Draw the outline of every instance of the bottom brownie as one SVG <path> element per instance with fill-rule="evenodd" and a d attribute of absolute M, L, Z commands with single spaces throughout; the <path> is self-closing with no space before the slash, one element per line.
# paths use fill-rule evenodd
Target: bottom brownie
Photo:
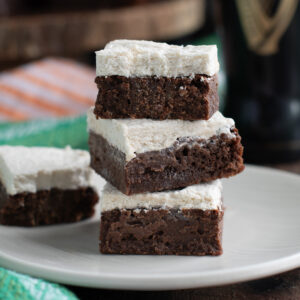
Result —
<path fill-rule="evenodd" d="M 94 207 L 98 200 L 98 196 L 94 189 L 89 187 L 80 188 L 75 190 L 65 190 L 55 189 L 39 191 L 35 193 L 22 193 L 14 195 L 8 195 L 3 185 L 0 182 L 0 224 L 4 225 L 25 226 L 33 226 L 75 222 L 91 217 L 94 213 Z"/>
<path fill-rule="evenodd" d="M 223 210 L 180 209 L 158 209 L 116 209 L 102 212 L 101 218 L 100 239 L 100 251 L 104 254 L 145 254 L 168 255 L 195 255 L 199 256 L 208 255 L 218 255 L 222 254 L 222 247 L 221 243 L 222 231 Z"/>

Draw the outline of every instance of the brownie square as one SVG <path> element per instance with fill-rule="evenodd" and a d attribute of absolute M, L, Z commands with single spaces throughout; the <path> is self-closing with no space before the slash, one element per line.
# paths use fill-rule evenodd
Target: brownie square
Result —
<path fill-rule="evenodd" d="M 242 158 L 243 148 L 241 144 L 241 139 L 236 129 L 232 129 L 236 138 L 230 138 L 226 135 L 214 136 L 207 140 L 200 139 L 196 141 L 189 141 L 187 144 L 184 140 L 169 148 L 159 151 L 153 151 L 137 154 L 135 158 L 127 162 L 123 153 L 112 145 L 101 136 L 90 131 L 89 136 L 89 142 L 91 157 L 91 167 L 99 174 L 125 194 L 129 195 L 139 193 L 160 191 L 176 189 L 203 182 L 208 182 L 220 178 L 230 177 L 239 173 L 244 169 L 243 159 Z"/>
<path fill-rule="evenodd" d="M 222 222 L 224 212 L 222 202 L 222 184 L 220 179 L 209 183 L 195 185 L 179 190 L 138 194 L 130 196 L 125 195 L 109 184 L 104 187 L 101 201 L 100 248 L 101 253 L 108 254 L 132 254 L 185 255 L 222 255 Z"/>
<path fill-rule="evenodd" d="M 74 150 L 69 147 L 64 149 L 44 147 L 0 146 L 0 224 L 6 225 L 23 226 L 34 226 L 76 222 L 92 216 L 94 213 L 94 207 L 99 199 L 96 186 L 100 178 L 90 167 L 90 155 L 87 151 L 79 150 Z"/>

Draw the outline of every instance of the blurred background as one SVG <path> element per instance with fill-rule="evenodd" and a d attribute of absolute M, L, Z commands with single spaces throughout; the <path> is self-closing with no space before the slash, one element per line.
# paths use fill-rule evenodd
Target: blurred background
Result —
<path fill-rule="evenodd" d="M 219 77 L 220 109 L 226 116 L 234 118 L 243 139 L 246 162 L 264 164 L 300 161 L 300 9 L 299 0 L 151 0 L 10 0 L 0 0 L 0 144 L 13 144 L 53 146 L 62 147 L 68 144 L 76 148 L 87 148 L 87 135 L 84 115 L 88 107 L 92 106 L 96 98 L 97 90 L 94 83 L 95 73 L 95 58 L 94 51 L 102 48 L 110 40 L 122 38 L 161 41 L 180 45 L 191 44 L 217 44 L 221 66 Z"/>
<path fill-rule="evenodd" d="M 86 111 L 96 100 L 97 90 L 95 82 L 95 51 L 104 47 L 107 42 L 122 38 L 161 41 L 181 45 L 217 44 L 221 68 L 219 78 L 220 109 L 226 117 L 234 117 L 245 147 L 245 159 L 247 163 L 265 164 L 275 166 L 299 173 L 300 165 L 300 0 L 116 0 L 0 0 L 0 144 L 63 147 L 70 145 L 74 148 L 87 149 Z M 100 298 L 99 291 L 70 287 L 82 299 Z M 30 278 L 22 279 L 27 289 L 34 293 L 34 288 L 28 289 L 32 282 Z M 278 291 L 277 282 L 286 281 L 276 279 L 272 281 L 267 280 L 268 291 L 271 283 L 276 282 L 276 291 Z"/>

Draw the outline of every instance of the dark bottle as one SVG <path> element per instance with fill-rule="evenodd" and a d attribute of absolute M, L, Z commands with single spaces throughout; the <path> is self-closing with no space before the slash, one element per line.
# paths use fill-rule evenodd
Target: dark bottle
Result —
<path fill-rule="evenodd" d="M 228 87 L 224 114 L 235 119 L 237 127 L 242 137 L 245 148 L 245 156 L 246 162 L 263 163 L 270 163 L 290 161 L 300 159 L 300 5 L 299 0 L 215 0 L 215 12 L 217 23 L 220 29 L 224 50 Z"/>

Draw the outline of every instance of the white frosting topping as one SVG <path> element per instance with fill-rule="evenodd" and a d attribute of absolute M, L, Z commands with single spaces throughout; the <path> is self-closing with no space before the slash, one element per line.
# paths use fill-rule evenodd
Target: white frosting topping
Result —
<path fill-rule="evenodd" d="M 32 148 L 20 146 L 0 146 L 0 179 L 6 190 L 9 195 L 14 195 L 23 192 L 29 192 L 34 193 L 39 190 L 48 190 L 52 188 L 69 189 L 75 189 L 81 187 L 93 186 L 92 182 L 93 178 L 93 170 L 89 167 L 90 159 L 90 154 L 86 151 L 78 150 L 74 150 L 69 147 L 62 149 L 55 148 L 33 147 Z"/>
<path fill-rule="evenodd" d="M 219 66 L 217 52 L 217 47 L 214 45 L 191 46 L 193 45 L 181 46 L 169 45 L 165 43 L 158 43 L 150 41 L 136 40 L 116 40 L 107 44 L 104 49 L 96 52 L 96 72 L 97 76 L 105 76 L 118 75 L 127 77 L 144 76 L 164 76 L 169 77 L 192 76 L 196 74 L 204 74 L 210 76 L 216 74 L 219 70 Z"/>
<path fill-rule="evenodd" d="M 164 209 L 172 208 L 181 209 L 195 209 L 208 210 L 221 209 L 222 203 L 222 184 L 220 180 L 217 180 L 213 182 L 189 186 L 181 190 L 164 191 L 162 192 L 135 194 L 130 196 L 124 194 L 108 183 L 104 187 L 100 201 L 101 211 L 107 211 L 115 209 L 135 209 L 144 208 L 149 209 L 158 207 Z"/>
<path fill-rule="evenodd" d="M 183 137 L 207 139 L 215 135 L 219 135 L 224 133 L 230 136 L 234 137 L 230 130 L 235 124 L 232 118 L 226 118 L 219 112 L 215 112 L 213 116 L 208 120 L 187 121 L 181 120 L 163 120 L 163 121 L 147 119 L 97 119 L 93 112 L 93 107 L 87 113 L 88 128 L 95 133 L 100 135 L 107 140 L 109 144 L 115 147 L 121 151 L 126 155 L 126 161 L 133 159 L 137 153 L 144 153 L 144 152 L 164 149 L 172 146 L 176 140 Z"/>

